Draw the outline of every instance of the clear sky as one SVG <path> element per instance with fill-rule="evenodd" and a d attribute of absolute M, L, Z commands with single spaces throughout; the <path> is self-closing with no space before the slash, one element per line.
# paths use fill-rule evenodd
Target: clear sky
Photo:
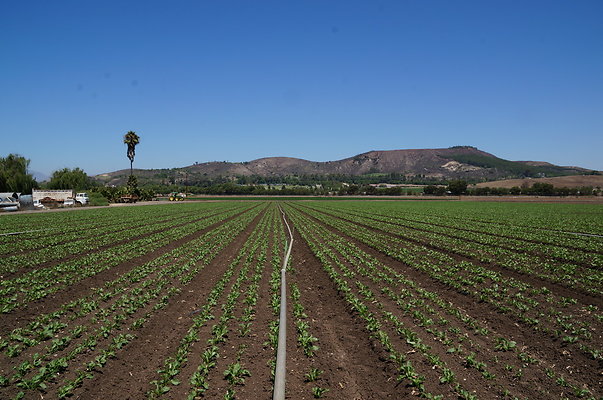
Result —
<path fill-rule="evenodd" d="M 200 1 L 4 1 L 0 3 L 0 157 L 15 152 L 31 159 L 31 170 L 49 174 L 55 169 L 80 167 L 91 175 L 130 167 L 122 137 L 130 129 L 141 137 L 133 166 L 141 168 L 169 168 L 209 161 L 246 161 L 269 156 L 291 156 L 317 161 L 342 159 L 365 151 L 471 145 L 510 160 L 539 160 L 603 170 L 603 0 L 532 1 L 528 0 L 296 1 Z"/>

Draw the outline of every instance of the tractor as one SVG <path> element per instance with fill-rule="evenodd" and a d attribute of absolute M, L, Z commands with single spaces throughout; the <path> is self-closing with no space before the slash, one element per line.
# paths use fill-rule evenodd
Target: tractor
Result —
<path fill-rule="evenodd" d="M 182 193 L 172 192 L 169 197 L 169 201 L 184 201 L 184 196 Z"/>

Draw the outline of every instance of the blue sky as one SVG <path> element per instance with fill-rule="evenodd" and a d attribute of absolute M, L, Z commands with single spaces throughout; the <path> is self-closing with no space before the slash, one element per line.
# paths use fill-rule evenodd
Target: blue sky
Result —
<path fill-rule="evenodd" d="M 268 156 L 289 156 L 318 161 L 340 159 L 371 150 L 448 147 L 455 145 L 472 145 L 509 160 L 543 160 L 562 165 L 576 165 L 603 170 L 603 1 L 508 1 L 435 1 L 431 0 L 395 1 L 82 1 L 1 1 L 0 9 L 0 156 L 18 152 L 31 160 L 30 169 L 47 174 L 62 167 L 80 167 L 92 175 L 130 167 L 122 137 L 130 129 L 142 137 L 133 166 L 141 168 L 178 167 L 206 161 L 245 161 Z"/>

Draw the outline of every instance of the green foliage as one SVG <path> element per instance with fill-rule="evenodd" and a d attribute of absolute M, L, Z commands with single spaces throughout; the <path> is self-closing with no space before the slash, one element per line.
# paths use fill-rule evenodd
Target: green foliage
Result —
<path fill-rule="evenodd" d="M 515 348 L 516 348 L 516 342 L 514 341 L 508 340 L 502 337 L 500 337 L 496 339 L 497 344 L 495 345 L 495 349 L 499 351 L 509 351 Z"/>
<path fill-rule="evenodd" d="M 569 188 L 565 187 L 556 187 L 551 184 L 539 182 L 535 182 L 531 187 L 519 187 L 515 186 L 511 188 L 479 187 L 471 188 L 467 190 L 467 194 L 477 196 L 486 196 L 491 195 L 495 196 L 510 195 L 521 195 L 550 196 L 587 196 L 596 195 L 601 192 L 589 186 Z"/>
<path fill-rule="evenodd" d="M 135 154 L 135 149 L 136 145 L 140 143 L 140 138 L 136 133 L 132 131 L 129 131 L 125 134 L 123 142 L 127 145 L 127 156 L 131 163 L 131 170 L 132 168 L 132 164 L 134 160 Z"/>
<path fill-rule="evenodd" d="M 565 168 L 552 165 L 539 166 L 535 166 L 517 162 L 506 160 L 496 157 L 477 154 L 456 154 L 449 157 L 458 162 L 485 168 L 489 168 L 496 169 L 501 172 L 507 172 L 516 177 L 536 177 L 545 175 L 548 176 L 556 176 L 576 174 L 576 171 Z"/>
<path fill-rule="evenodd" d="M 46 185 L 48 189 L 61 189 L 84 190 L 92 188 L 95 184 L 93 180 L 82 170 L 78 168 L 71 169 L 67 168 L 60 170 L 54 171 L 47 185 Z"/>
<path fill-rule="evenodd" d="M 0 157 L 0 192 L 19 192 L 23 194 L 31 194 L 33 189 L 38 187 L 38 184 L 31 174 L 27 172 L 30 160 L 23 157 L 17 154 L 10 154 L 4 158 Z"/>
<path fill-rule="evenodd" d="M 313 382 L 317 380 L 323 372 L 323 371 L 316 368 L 312 368 L 306 375 L 305 373 L 305 380 L 308 382 Z"/>
<path fill-rule="evenodd" d="M 123 196 L 130 195 L 131 191 L 126 187 L 122 186 L 123 187 L 97 187 L 92 189 L 90 194 L 97 193 L 99 194 L 110 202 L 117 202 Z M 155 191 L 148 189 L 142 189 L 138 188 L 136 193 L 138 193 L 138 199 L 143 201 L 152 200 L 155 195 Z"/>
<path fill-rule="evenodd" d="M 554 186 L 551 184 L 536 182 L 532 187 L 532 191 L 534 194 L 541 195 L 553 195 L 554 193 Z"/>
<path fill-rule="evenodd" d="M 330 389 L 318 387 L 313 387 L 312 389 L 312 393 L 315 398 L 322 398 L 329 390 Z"/>
<path fill-rule="evenodd" d="M 467 188 L 467 182 L 463 180 L 454 180 L 449 182 L 447 189 L 452 195 L 460 195 L 465 193 Z"/>
<path fill-rule="evenodd" d="M 243 366 L 239 362 L 228 365 L 228 368 L 224 372 L 224 378 L 232 385 L 236 385 L 234 384 L 240 385 L 244 384 L 245 378 L 251 375 L 249 370 L 243 368 Z"/>
<path fill-rule="evenodd" d="M 131 175 L 128 177 L 128 181 L 126 187 L 126 192 L 128 195 L 140 197 L 140 191 L 138 187 L 138 181 L 136 177 L 137 176 Z"/>
<path fill-rule="evenodd" d="M 424 194 L 429 195 L 445 195 L 447 188 L 443 186 L 428 185 L 424 187 L 423 192 Z"/>
<path fill-rule="evenodd" d="M 89 194 L 89 205 L 92 206 L 105 206 L 109 204 L 109 200 L 100 193 L 96 192 L 93 192 Z"/>

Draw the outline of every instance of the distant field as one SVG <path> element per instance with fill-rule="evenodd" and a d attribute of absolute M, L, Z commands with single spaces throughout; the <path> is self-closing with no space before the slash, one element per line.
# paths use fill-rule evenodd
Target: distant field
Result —
<path fill-rule="evenodd" d="M 571 188 L 587 186 L 591 186 L 595 188 L 599 187 L 603 187 L 603 175 L 573 175 L 571 176 L 565 176 L 546 178 L 536 178 L 514 179 L 486 182 L 480 183 L 475 186 L 480 187 L 498 187 L 502 188 L 521 187 L 524 185 L 532 186 L 535 182 L 553 184 L 556 187 L 566 187 Z"/>
<path fill-rule="evenodd" d="M 91 209 L 84 211 L 3 215 L 0 231 L 0 399 L 74 398 L 91 399 L 271 399 L 280 303 L 280 272 L 287 239 L 283 213 L 294 232 L 292 256 L 287 272 L 287 399 L 370 399 L 599 399 L 603 392 L 601 373 L 603 350 L 603 206 L 588 204 L 486 203 L 451 201 L 289 201 L 266 199 L 259 201 L 190 202 Z"/>

